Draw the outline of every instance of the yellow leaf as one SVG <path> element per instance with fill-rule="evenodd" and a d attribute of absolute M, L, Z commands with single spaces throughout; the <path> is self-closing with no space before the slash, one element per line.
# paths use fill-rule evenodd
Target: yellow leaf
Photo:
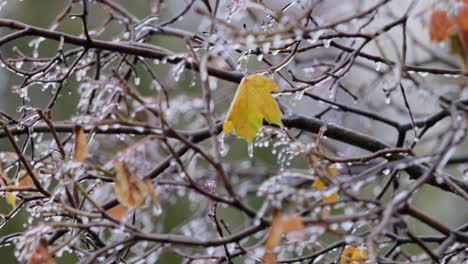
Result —
<path fill-rule="evenodd" d="M 346 247 L 343 251 L 340 257 L 340 264 L 364 264 L 365 262 L 368 258 L 368 253 L 366 249 L 362 247 L 350 246 L 346 246 Z"/>
<path fill-rule="evenodd" d="M 329 195 L 321 195 L 323 202 L 328 203 L 333 203 L 337 201 L 338 201 L 339 197 L 338 193 L 336 192 L 333 193 Z M 322 190 L 328 187 L 321 177 L 317 177 L 314 181 L 312 185 L 312 187 L 318 190 Z M 326 170 L 329 175 L 335 177 L 339 175 L 339 171 L 334 168 L 328 167 L 326 167 Z"/>
<path fill-rule="evenodd" d="M 279 89 L 275 82 L 273 80 L 259 74 L 256 74 L 243 78 L 239 85 L 224 122 L 223 129 L 224 134 L 228 134 L 234 129 L 238 137 L 245 139 L 250 144 L 255 136 L 257 131 L 262 126 L 264 118 L 267 122 L 281 126 L 282 126 L 281 118 L 282 114 L 276 101 L 271 94 L 272 91 L 278 91 Z"/>
<path fill-rule="evenodd" d="M 85 133 L 83 127 L 79 126 L 75 126 L 75 143 L 74 147 L 73 160 L 78 161 L 84 161 L 86 158 L 88 154 L 88 141 Z"/>
<path fill-rule="evenodd" d="M 17 198 L 15 195 L 10 192 L 5 192 L 5 196 L 7 203 L 13 207 L 15 207 L 16 206 Z"/>
<path fill-rule="evenodd" d="M 45 239 L 41 239 L 40 241 L 34 250 L 34 251 L 30 256 L 28 260 L 27 264 L 56 264 L 55 260 L 49 252 L 48 249 L 48 244 L 46 240 Z"/>

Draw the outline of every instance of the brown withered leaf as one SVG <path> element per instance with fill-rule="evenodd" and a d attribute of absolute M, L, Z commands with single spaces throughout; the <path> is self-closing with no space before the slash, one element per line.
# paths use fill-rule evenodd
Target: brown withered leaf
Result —
<path fill-rule="evenodd" d="M 118 160 L 114 162 L 114 167 L 116 171 L 115 178 L 115 183 L 114 188 L 117 198 L 122 205 L 129 208 L 134 208 L 140 206 L 144 202 L 146 194 L 150 194 L 148 185 L 144 183 L 141 179 L 134 175 L 130 173 L 127 167 L 124 162 Z"/>
<path fill-rule="evenodd" d="M 147 192 L 151 197 L 153 203 L 157 208 L 159 212 L 161 210 L 161 206 L 158 199 L 157 194 L 154 188 L 153 189 L 152 181 L 150 177 L 145 177 L 143 180 L 143 181 L 146 186 Z"/>
<path fill-rule="evenodd" d="M 48 249 L 48 244 L 46 240 L 45 239 L 41 239 L 39 243 L 37 245 L 33 252 L 30 256 L 28 260 L 27 264 L 56 264 L 55 260 L 49 252 Z"/>
<path fill-rule="evenodd" d="M 452 28 L 453 24 L 453 23 L 450 19 L 445 11 L 441 10 L 434 10 L 432 13 L 429 24 L 429 28 L 430 38 L 433 41 L 443 41 L 447 39 L 448 39 L 450 29 Z"/>
<path fill-rule="evenodd" d="M 75 125 L 75 142 L 73 156 L 73 160 L 78 161 L 83 161 L 87 158 L 88 154 L 88 140 L 84 130 L 83 127 L 77 125 L 76 127 Z"/>

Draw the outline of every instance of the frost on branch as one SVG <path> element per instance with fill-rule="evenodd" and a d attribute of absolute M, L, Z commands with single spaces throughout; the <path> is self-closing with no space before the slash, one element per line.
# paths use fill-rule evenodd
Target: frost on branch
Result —
<path fill-rule="evenodd" d="M 467 72 L 468 0 L 429 1 L 383 0 L 314 1 L 310 0 L 143 1 L 75 0 L 44 5 L 38 1 L 0 0 L 0 201 L 0 244 L 5 261 L 27 263 L 432 263 L 461 263 L 466 262 L 468 179 L 467 127 L 468 105 Z"/>

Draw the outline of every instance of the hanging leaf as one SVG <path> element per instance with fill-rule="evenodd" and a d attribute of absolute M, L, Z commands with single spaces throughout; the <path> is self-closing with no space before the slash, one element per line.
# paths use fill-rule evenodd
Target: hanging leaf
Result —
<path fill-rule="evenodd" d="M 75 126 L 75 143 L 74 147 L 73 160 L 78 161 L 83 161 L 87 158 L 88 154 L 88 141 L 85 133 L 83 127 L 79 126 Z"/>
<path fill-rule="evenodd" d="M 346 247 L 343 251 L 340 257 L 340 264 L 364 264 L 368 258 L 368 253 L 366 249 L 362 247 L 350 246 L 346 246 Z"/>
<path fill-rule="evenodd" d="M 337 192 L 333 192 L 332 194 L 326 195 L 321 194 L 322 201 L 326 203 L 333 203 L 339 200 L 339 196 Z M 321 177 L 317 177 L 314 181 L 312 185 L 312 187 L 318 190 L 323 190 L 329 187 Z M 329 175 L 335 177 L 339 175 L 339 171 L 333 168 L 327 166 L 326 170 Z"/>
<path fill-rule="evenodd" d="M 278 91 L 279 89 L 275 82 L 272 80 L 259 74 L 255 74 L 244 78 L 239 85 L 224 122 L 223 129 L 224 134 L 229 134 L 234 128 L 237 135 L 245 140 L 250 144 L 254 138 L 258 129 L 262 126 L 264 118 L 267 122 L 281 126 L 282 126 L 281 118 L 282 114 L 276 101 L 271 94 L 272 91 Z"/>
<path fill-rule="evenodd" d="M 48 249 L 48 244 L 46 240 L 45 239 L 41 239 L 40 241 L 29 258 L 27 264 L 55 264 L 56 262 L 55 260 L 49 252 Z"/>
<path fill-rule="evenodd" d="M 113 207 L 106 211 L 109 215 L 116 219 L 121 220 L 125 215 L 127 211 L 125 207 L 121 204 L 119 202 L 119 204 Z"/>
<path fill-rule="evenodd" d="M 274 250 L 279 244 L 281 240 L 283 234 L 290 232 L 304 229 L 304 225 L 301 217 L 296 215 L 292 215 L 284 218 L 278 208 L 273 208 L 272 213 L 272 219 L 271 226 L 265 246 L 266 254 L 265 252 L 263 263 L 266 264 L 277 264 L 277 259 L 276 254 Z"/>
<path fill-rule="evenodd" d="M 453 25 L 452 21 L 450 19 L 445 11 L 441 10 L 434 10 L 432 13 L 429 24 L 430 38 L 431 40 L 436 42 L 438 41 L 442 41 L 448 39 L 449 35 L 449 31 Z"/>
<path fill-rule="evenodd" d="M 114 189 L 118 199 L 120 203 L 126 207 L 130 208 L 134 208 L 140 206 L 145 201 L 146 195 L 150 195 L 155 205 L 159 207 L 159 203 L 158 202 L 150 181 L 146 180 L 142 180 L 138 177 L 130 173 L 126 165 L 121 161 L 115 161 L 114 166 L 116 173 Z"/>
<path fill-rule="evenodd" d="M 147 193 L 150 195 L 154 206 L 156 206 L 158 212 L 159 211 L 161 210 L 161 206 L 158 199 L 156 192 L 152 184 L 152 181 L 150 177 L 145 177 L 143 180 L 144 184 L 146 185 Z"/>

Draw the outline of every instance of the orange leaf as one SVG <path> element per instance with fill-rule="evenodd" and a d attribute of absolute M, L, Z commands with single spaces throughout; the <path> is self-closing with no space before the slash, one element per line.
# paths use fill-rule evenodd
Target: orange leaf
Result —
<path fill-rule="evenodd" d="M 301 230 L 305 227 L 300 216 L 296 215 L 292 215 L 284 218 L 278 208 L 273 208 L 272 213 L 272 219 L 271 226 L 265 246 L 266 252 L 264 256 L 263 264 L 276 264 L 277 262 L 276 254 L 274 250 L 280 243 L 283 234 L 289 232 Z"/>
<path fill-rule="evenodd" d="M 447 39 L 449 35 L 450 30 L 453 25 L 453 23 L 449 18 L 446 12 L 442 10 L 434 10 L 431 16 L 429 24 L 430 38 L 433 41 L 442 41 Z"/>
<path fill-rule="evenodd" d="M 283 225 L 281 212 L 277 208 L 273 208 L 272 217 L 271 227 L 265 246 L 266 250 L 269 251 L 273 250 L 276 246 L 278 246 L 282 236 L 283 232 Z"/>
<path fill-rule="evenodd" d="M 266 253 L 263 259 L 263 264 L 277 264 L 277 257 L 276 253 L 272 252 L 266 252 Z"/>
<path fill-rule="evenodd" d="M 85 133 L 83 127 L 79 126 L 75 126 L 75 143 L 74 147 L 73 160 L 78 161 L 84 161 L 88 155 L 88 141 Z"/>
<path fill-rule="evenodd" d="M 466 4 L 458 13 L 455 17 L 455 20 L 460 31 L 464 32 L 468 31 L 468 7 Z"/>
<path fill-rule="evenodd" d="M 282 223 L 283 227 L 283 232 L 286 233 L 294 231 L 296 231 L 304 229 L 304 224 L 301 217 L 297 215 L 292 215 L 283 219 Z"/>
<path fill-rule="evenodd" d="M 26 170 L 21 170 L 19 174 L 18 186 L 21 187 L 33 187 L 35 186 L 34 183 Z"/>
<path fill-rule="evenodd" d="M 34 250 L 34 251 L 29 258 L 27 264 L 56 264 L 55 260 L 49 252 L 48 249 L 48 245 L 46 240 L 45 239 L 41 239 Z"/>
<path fill-rule="evenodd" d="M 119 204 L 115 206 L 106 211 L 109 215 L 116 219 L 121 220 L 125 215 L 127 211 L 125 207 L 120 204 Z"/>

